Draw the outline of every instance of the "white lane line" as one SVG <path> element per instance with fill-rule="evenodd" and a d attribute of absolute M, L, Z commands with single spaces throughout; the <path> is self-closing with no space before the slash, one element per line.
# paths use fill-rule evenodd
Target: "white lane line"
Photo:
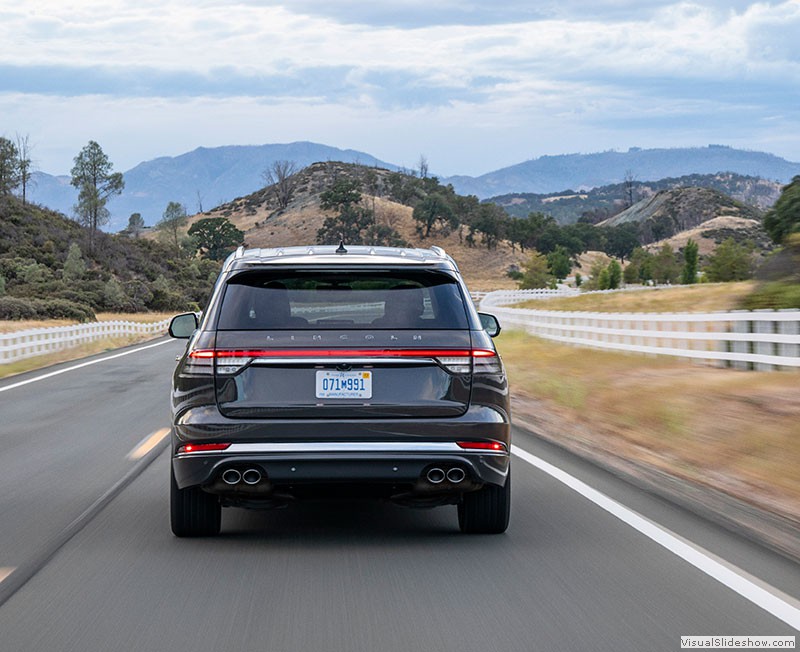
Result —
<path fill-rule="evenodd" d="M 15 567 L 0 567 L 0 582 L 1 582 L 7 578 L 15 569 Z"/>
<path fill-rule="evenodd" d="M 512 453 L 557 480 L 701 571 L 794 628 L 800 630 L 800 602 L 776 589 L 750 576 L 744 571 L 719 559 L 714 559 L 714 555 L 624 506 L 546 461 L 512 444 Z"/>
<path fill-rule="evenodd" d="M 130 451 L 126 457 L 126 459 L 134 461 L 139 460 L 152 450 L 169 434 L 170 430 L 169 428 L 163 428 L 152 433 L 143 439 L 135 448 Z"/>
<path fill-rule="evenodd" d="M 32 383 L 47 379 L 68 372 L 110 360 L 122 357 L 174 341 L 170 338 L 156 343 L 140 347 L 116 354 L 78 364 L 9 385 L 0 388 L 0 393 Z"/>

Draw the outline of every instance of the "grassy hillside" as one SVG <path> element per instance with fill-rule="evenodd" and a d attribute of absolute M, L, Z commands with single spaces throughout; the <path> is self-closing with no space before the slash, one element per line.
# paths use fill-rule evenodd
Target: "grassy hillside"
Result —
<path fill-rule="evenodd" d="M 181 254 L 158 242 L 102 233 L 96 234 L 94 248 L 90 247 L 87 230 L 60 214 L 35 205 L 24 205 L 14 197 L 2 197 L 0 201 L 0 224 L 2 228 L 0 249 L 0 319 L 30 319 L 45 318 L 92 319 L 97 310 L 133 312 L 153 310 L 182 310 L 201 305 L 206 299 L 219 264 L 207 261 L 182 259 Z"/>

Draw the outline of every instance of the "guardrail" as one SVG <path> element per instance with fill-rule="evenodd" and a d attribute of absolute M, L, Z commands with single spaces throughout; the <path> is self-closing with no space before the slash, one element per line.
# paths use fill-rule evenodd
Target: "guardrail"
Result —
<path fill-rule="evenodd" d="M 126 321 L 107 321 L 49 328 L 33 329 L 4 334 L 0 334 L 0 364 L 5 364 L 19 360 L 65 349 L 103 339 L 126 336 L 155 336 L 165 333 L 169 323 L 168 319 L 154 323 L 141 323 Z"/>
<path fill-rule="evenodd" d="M 612 350 L 682 357 L 715 362 L 731 367 L 764 371 L 786 368 L 800 368 L 800 310 L 772 311 L 743 311 L 712 313 L 597 313 L 516 309 L 503 305 L 510 302 L 507 293 L 489 293 L 480 306 L 496 315 L 505 328 L 522 330 L 539 337 L 571 344 Z"/>

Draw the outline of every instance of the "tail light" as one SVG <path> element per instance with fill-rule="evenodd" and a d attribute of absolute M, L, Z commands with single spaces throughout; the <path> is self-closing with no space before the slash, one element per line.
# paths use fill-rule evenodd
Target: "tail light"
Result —
<path fill-rule="evenodd" d="M 182 373 L 189 376 L 208 376 L 213 375 L 214 369 L 214 350 L 194 350 L 189 353 L 183 369 Z"/>
<path fill-rule="evenodd" d="M 456 442 L 459 447 L 466 450 L 481 450 L 499 452 L 507 452 L 507 446 L 501 442 L 490 440 L 483 440 L 481 441 L 460 441 Z"/>
<path fill-rule="evenodd" d="M 190 352 L 189 357 L 192 364 L 209 365 L 216 361 L 217 373 L 223 375 L 232 375 L 255 360 L 319 359 L 332 358 L 363 358 L 371 360 L 384 358 L 391 359 L 416 359 L 423 358 L 432 359 L 452 373 L 460 374 L 479 373 L 499 373 L 501 369 L 499 356 L 493 349 L 275 349 L 253 350 L 217 349 L 200 349 Z"/>
<path fill-rule="evenodd" d="M 210 452 L 221 451 L 225 450 L 232 444 L 228 443 L 208 443 L 202 444 L 185 444 L 178 447 L 177 452 L 179 454 Z"/>

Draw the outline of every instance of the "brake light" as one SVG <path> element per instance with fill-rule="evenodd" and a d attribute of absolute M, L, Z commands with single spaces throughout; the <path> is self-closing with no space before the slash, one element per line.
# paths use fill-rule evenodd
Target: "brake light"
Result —
<path fill-rule="evenodd" d="M 388 349 L 359 349 L 200 349 L 190 352 L 189 358 L 200 364 L 216 361 L 218 374 L 233 374 L 254 360 L 299 358 L 356 358 L 360 357 L 372 359 L 387 358 L 428 358 L 433 359 L 453 373 L 468 374 L 473 372 L 473 362 L 475 373 L 496 373 L 500 371 L 498 354 L 492 349 Z"/>
<path fill-rule="evenodd" d="M 366 349 L 272 349 L 242 350 L 222 349 L 212 350 L 206 349 L 193 351 L 188 355 L 193 358 L 294 358 L 317 357 L 368 357 L 372 358 L 389 357 L 430 357 L 449 356 L 494 355 L 493 351 L 461 349 Z"/>
<path fill-rule="evenodd" d="M 231 444 L 229 443 L 208 443 L 204 444 L 185 444 L 180 446 L 177 450 L 177 454 L 194 453 L 209 452 L 226 450 Z"/>
<path fill-rule="evenodd" d="M 495 441 L 458 441 L 457 444 L 460 448 L 467 450 L 482 450 L 502 452 L 506 452 L 507 448 L 504 443 Z"/>

